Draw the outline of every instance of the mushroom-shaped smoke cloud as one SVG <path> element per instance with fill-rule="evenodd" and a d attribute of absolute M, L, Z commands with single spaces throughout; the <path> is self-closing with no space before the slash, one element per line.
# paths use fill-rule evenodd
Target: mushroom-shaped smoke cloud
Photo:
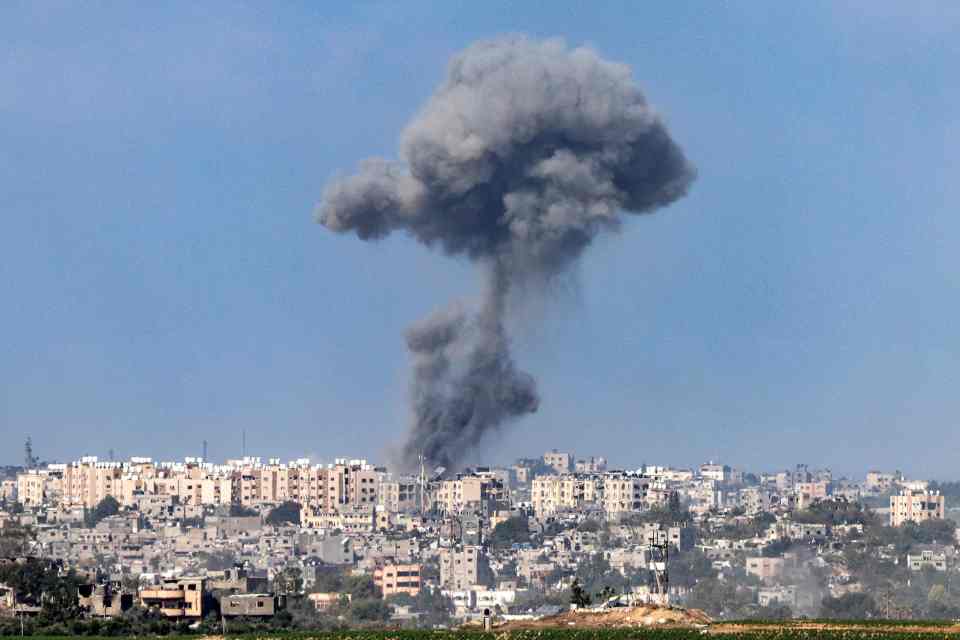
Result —
<path fill-rule="evenodd" d="M 588 48 L 569 49 L 559 40 L 538 41 L 518 36 L 475 43 L 451 61 L 446 79 L 403 133 L 399 162 L 377 159 L 366 160 L 357 173 L 328 184 L 317 212 L 319 222 L 335 232 L 352 232 L 366 241 L 404 229 L 425 245 L 473 259 L 489 274 L 483 301 L 478 311 L 450 310 L 433 315 L 408 331 L 407 342 L 415 363 L 411 394 L 414 422 L 403 452 L 406 462 L 414 463 L 421 452 L 429 463 L 452 468 L 493 429 L 538 408 L 538 394 L 532 377 L 514 368 L 504 327 L 507 293 L 515 283 L 560 272 L 578 257 L 600 231 L 618 229 L 625 213 L 649 213 L 684 196 L 696 174 L 634 81 L 627 66 L 605 60 Z"/>

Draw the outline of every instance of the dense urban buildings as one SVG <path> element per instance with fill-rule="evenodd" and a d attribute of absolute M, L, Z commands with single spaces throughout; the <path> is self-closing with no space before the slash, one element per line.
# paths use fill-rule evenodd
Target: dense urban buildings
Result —
<path fill-rule="evenodd" d="M 714 615 L 816 615 L 897 578 L 929 589 L 959 569 L 953 499 L 960 486 L 907 478 L 900 472 L 871 471 L 860 482 L 801 464 L 786 470 L 750 471 L 710 461 L 688 469 L 646 464 L 632 469 L 611 469 L 605 457 L 552 450 L 501 468 L 473 467 L 454 472 L 406 475 L 361 459 L 336 458 L 330 463 L 248 457 L 216 463 L 197 458 L 165 463 L 140 456 L 121 461 L 84 457 L 68 463 L 46 463 L 8 470 L 0 481 L 0 541 L 29 530 L 7 556 L 84 576 L 75 593 L 84 618 L 113 618 L 137 606 L 169 621 L 230 620 L 233 624 L 293 616 L 350 616 L 429 626 L 469 619 L 488 609 L 503 617 L 540 615 L 553 611 L 575 580 L 597 594 L 630 602 L 671 602 L 701 607 Z M 0 617 L 41 612 L 43 605 L 0 581 Z M 949 593 L 936 606 L 952 607 Z M 917 612 L 934 605 L 912 603 Z"/>

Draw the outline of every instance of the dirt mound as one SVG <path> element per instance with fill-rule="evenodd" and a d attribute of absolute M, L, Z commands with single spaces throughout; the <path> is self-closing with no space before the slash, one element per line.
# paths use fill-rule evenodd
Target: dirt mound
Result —
<path fill-rule="evenodd" d="M 678 627 L 704 626 L 711 623 L 711 619 L 702 611 L 695 609 L 687 609 L 649 605 L 630 607 L 618 607 L 598 610 L 584 609 L 570 611 L 532 621 L 511 621 L 497 627 L 507 629 L 563 627 L 608 628 L 639 627 L 660 625 Z"/>

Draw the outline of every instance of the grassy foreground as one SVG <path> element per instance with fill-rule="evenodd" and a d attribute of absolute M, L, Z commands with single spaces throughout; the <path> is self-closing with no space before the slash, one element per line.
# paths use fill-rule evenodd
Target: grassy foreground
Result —
<path fill-rule="evenodd" d="M 879 620 L 875 621 L 731 622 L 717 624 L 708 629 L 664 628 L 577 628 L 551 628 L 485 632 L 477 630 L 445 630 L 439 631 L 378 629 L 312 632 L 277 632 L 235 635 L 228 634 L 225 640 L 635 640 L 846 640 L 891 638 L 902 640 L 960 639 L 960 625 L 949 621 L 893 621 Z M 36 638 L 56 638 L 56 636 L 32 636 Z M 82 636 L 93 640 L 97 637 Z M 161 636 L 141 636 L 155 638 Z"/>

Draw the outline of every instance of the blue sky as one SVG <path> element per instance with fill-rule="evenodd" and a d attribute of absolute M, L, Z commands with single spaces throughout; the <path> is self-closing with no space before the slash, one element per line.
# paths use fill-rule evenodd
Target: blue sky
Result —
<path fill-rule="evenodd" d="M 384 442 L 399 441 L 406 427 L 404 327 L 449 300 L 477 292 L 479 279 L 467 262 L 433 254 L 400 235 L 374 245 L 328 233 L 311 219 L 325 181 L 371 155 L 394 156 L 403 125 L 440 81 L 448 58 L 476 39 L 516 32 L 594 46 L 603 56 L 628 63 L 700 174 L 688 198 L 597 242 L 573 274 L 514 328 L 518 364 L 538 376 L 543 402 L 539 414 L 511 426 L 476 457 L 490 463 L 557 447 L 583 454 L 607 454 L 617 465 L 692 464 L 710 458 L 749 468 L 773 469 L 803 461 L 853 473 L 880 466 L 940 478 L 956 477 L 960 406 L 958 160 L 960 156 L 959 5 L 953 2 L 880 2 L 458 3 L 137 3 L 9 2 L 0 7 L 0 309 L 0 463 L 17 463 L 28 434 L 42 458 L 67 459 L 86 453 L 178 457 L 197 454 L 205 437 L 215 459 L 240 454 L 240 432 L 246 428 L 248 450 L 266 456 L 382 456 Z"/>

